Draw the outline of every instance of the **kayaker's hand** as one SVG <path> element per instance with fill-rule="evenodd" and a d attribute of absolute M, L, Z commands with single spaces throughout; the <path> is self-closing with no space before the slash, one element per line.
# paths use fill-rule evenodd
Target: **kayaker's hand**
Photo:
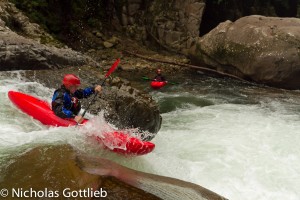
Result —
<path fill-rule="evenodd" d="M 81 124 L 79 123 L 83 123 L 81 122 L 85 119 L 81 116 L 75 116 L 74 120 L 78 123 Z"/>
<path fill-rule="evenodd" d="M 95 93 L 96 91 L 99 95 L 101 93 L 102 87 L 99 85 L 98 84 L 95 88 Z"/>

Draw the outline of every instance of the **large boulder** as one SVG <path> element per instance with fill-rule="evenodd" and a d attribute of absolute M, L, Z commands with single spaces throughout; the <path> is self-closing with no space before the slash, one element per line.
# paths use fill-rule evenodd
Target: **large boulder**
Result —
<path fill-rule="evenodd" d="M 197 44 L 191 50 L 191 54 L 192 62 L 197 64 L 204 63 L 215 68 L 220 71 L 231 73 L 260 83 L 285 88 L 296 89 L 300 89 L 300 27 L 300 19 L 292 18 L 284 18 L 257 16 L 248 16 L 240 19 L 234 22 L 226 21 L 198 40 Z"/>
<path fill-rule="evenodd" d="M 52 37 L 40 28 L 38 24 L 31 23 L 27 17 L 22 14 L 19 10 L 15 8 L 13 4 L 1 0 L 0 5 L 0 71 L 6 70 L 33 69 L 47 69 L 60 68 L 71 65 L 74 66 L 79 66 L 85 64 L 90 64 L 95 65 L 93 60 L 69 48 L 60 48 L 43 44 L 43 42 L 48 42 L 52 44 L 58 45 Z"/>
<path fill-rule="evenodd" d="M 272 17 L 297 17 L 297 10 L 300 12 L 300 5 L 298 9 L 297 8 L 297 1 L 292 0 L 288 1 L 284 0 L 266 0 L 262 1 L 256 0 L 247 0 L 243 1 L 239 0 L 214 0 L 210 1 L 206 1 L 205 11 L 204 12 L 200 29 L 200 36 L 201 36 L 207 33 L 217 26 L 218 24 L 227 20 L 235 21 L 240 18 L 251 15 L 260 15 Z M 300 4 L 298 0 L 298 6 Z"/>
<path fill-rule="evenodd" d="M 49 69 L 60 68 L 71 65 L 74 66 L 78 66 L 89 63 L 94 65 L 91 59 L 81 54 L 70 49 L 61 49 L 54 47 L 50 47 L 40 43 L 32 39 L 28 39 L 24 37 L 17 34 L 4 25 L 5 24 L 0 18 L 0 70 L 17 70 L 24 69 L 22 70 L 31 69 Z"/>
<path fill-rule="evenodd" d="M 0 167 L 1 176 L 0 181 L 0 186 L 2 194 L 6 194 L 6 190 L 8 191 L 7 195 L 7 199 L 17 199 L 16 194 L 12 197 L 12 190 L 23 191 L 22 194 L 32 196 L 28 199 L 103 199 L 114 200 L 118 199 L 129 200 L 157 200 L 161 199 L 168 200 L 196 199 L 203 200 L 225 200 L 227 199 L 198 185 L 176 179 L 141 172 L 121 166 L 111 161 L 97 157 L 91 157 L 83 154 L 69 145 L 48 145 L 31 149 L 17 156 L 6 158 L 6 165 Z M 90 191 L 106 191 L 102 193 L 105 198 L 100 198 L 92 197 Z M 67 198 L 73 190 L 72 197 Z M 24 192 L 26 191 L 34 191 L 32 192 Z"/>
<path fill-rule="evenodd" d="M 32 196 L 28 199 L 107 199 L 111 200 L 118 199 L 132 199 L 137 200 L 141 199 L 150 200 L 156 200 L 161 199 L 149 193 L 123 182 L 112 176 L 104 176 L 94 175 L 84 171 L 79 168 L 76 163 L 76 159 L 77 151 L 69 145 L 61 145 L 57 146 L 44 146 L 34 148 L 24 153 L 19 156 L 15 156 L 7 159 L 7 166 L 0 168 L 1 175 L 0 182 L 0 189 L 4 188 L 8 190 L 8 199 L 17 199 L 16 194 L 12 198 L 12 193 L 13 189 L 24 192 L 18 192 L 21 197 L 21 194 Z M 103 198 L 92 197 L 92 195 L 89 191 L 102 191 Z M 29 192 L 25 193 L 25 191 L 36 191 L 34 192 Z M 74 190 L 73 194 L 69 193 Z"/>
<path fill-rule="evenodd" d="M 93 157 L 85 155 L 77 155 L 77 163 L 80 168 L 85 171 L 95 175 L 106 176 L 111 176 L 115 177 L 119 180 L 124 182 L 132 186 L 143 190 L 160 198 L 164 200 L 205 200 L 227 200 L 226 198 L 219 195 L 199 185 L 173 178 L 162 176 L 141 172 L 128 168 L 124 167 L 113 162 L 109 160 L 97 157 Z"/>

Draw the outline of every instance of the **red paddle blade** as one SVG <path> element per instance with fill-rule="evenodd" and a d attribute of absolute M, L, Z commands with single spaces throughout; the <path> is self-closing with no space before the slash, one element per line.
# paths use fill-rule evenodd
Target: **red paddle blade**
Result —
<path fill-rule="evenodd" d="M 106 79 L 108 76 L 110 76 L 110 75 L 117 67 L 120 61 L 120 58 L 118 58 L 113 64 L 105 76 Z"/>

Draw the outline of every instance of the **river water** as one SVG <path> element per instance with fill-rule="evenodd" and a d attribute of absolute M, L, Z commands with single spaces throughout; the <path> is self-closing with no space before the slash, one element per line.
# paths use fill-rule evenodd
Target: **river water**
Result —
<path fill-rule="evenodd" d="M 156 145 L 154 152 L 142 157 L 126 158 L 104 150 L 86 137 L 86 130 L 72 127 L 68 128 L 47 128 L 19 111 L 12 105 L 7 96 L 8 90 L 15 90 L 28 93 L 49 101 L 55 89 L 45 88 L 39 83 L 25 81 L 18 72 L 0 73 L 0 167 L 6 165 L 10 157 L 24 151 L 43 144 L 70 144 L 92 155 L 98 155 L 108 158 L 125 166 L 146 172 L 177 178 L 198 184 L 232 200 L 282 200 L 300 200 L 300 114 L 300 92 L 282 90 L 245 84 L 231 80 L 212 78 L 200 76 L 186 79 L 177 85 L 170 85 L 160 91 L 152 91 L 151 93 L 158 102 L 162 113 L 163 121 L 161 129 L 153 141 Z M 107 126 L 100 114 L 91 126 L 99 127 Z M 148 83 L 141 83 L 143 87 L 148 88 Z"/>

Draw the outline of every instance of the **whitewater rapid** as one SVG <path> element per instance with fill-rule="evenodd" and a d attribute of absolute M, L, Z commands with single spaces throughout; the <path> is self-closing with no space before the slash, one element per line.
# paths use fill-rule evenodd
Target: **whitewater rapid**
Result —
<path fill-rule="evenodd" d="M 4 164 L 5 158 L 42 144 L 58 144 L 67 143 L 90 154 L 108 158 L 128 167 L 146 172 L 177 178 L 198 184 L 232 200 L 282 200 L 300 200 L 300 194 L 300 146 L 300 93 L 274 89 L 245 86 L 234 83 L 228 85 L 226 81 L 220 81 L 212 78 L 168 88 L 160 92 L 151 93 L 161 106 L 163 121 L 161 129 L 153 141 L 156 145 L 154 152 L 142 157 L 126 158 L 102 149 L 87 138 L 83 131 L 73 127 L 65 128 L 48 128 L 17 110 L 10 102 L 7 96 L 8 90 L 15 90 L 28 93 L 50 101 L 54 89 L 49 89 L 36 82 L 26 82 L 19 73 L 0 74 L 0 101 L 1 105 L 0 118 L 0 166 Z M 97 126 L 106 125 L 100 115 Z"/>

